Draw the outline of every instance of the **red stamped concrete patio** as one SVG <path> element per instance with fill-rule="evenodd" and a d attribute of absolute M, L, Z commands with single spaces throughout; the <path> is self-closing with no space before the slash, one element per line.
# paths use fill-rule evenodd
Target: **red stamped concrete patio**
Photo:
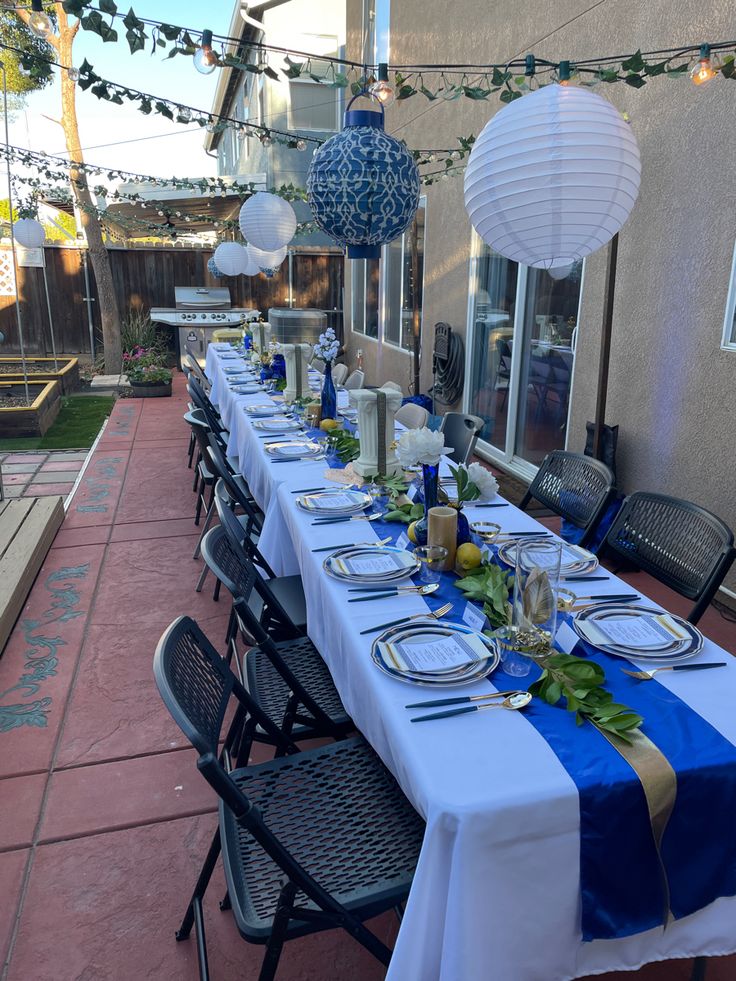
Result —
<path fill-rule="evenodd" d="M 213 795 L 195 769 L 195 758 L 159 701 L 151 671 L 153 649 L 162 630 L 178 613 L 192 614 L 218 644 L 224 636 L 229 606 L 193 589 L 201 566 L 191 558 L 197 538 L 191 473 L 186 466 L 185 391 L 179 377 L 173 399 L 118 401 L 0 663 L 0 961 L 3 981 L 132 981 L 144 978 L 189 981 L 198 978 L 194 940 L 177 945 L 173 937 L 216 823 Z M 281 981 L 377 981 L 384 973 L 380 965 L 345 935 L 335 931 L 287 944 L 279 973 Z M 230 918 L 216 907 L 224 888 L 220 880 L 211 887 L 206 904 L 212 977 L 230 981 L 257 978 L 262 951 L 241 942 Z M 690 962 L 667 962 L 630 974 L 604 975 L 605 981 L 687 981 Z M 734 653 L 734 627 L 711 609 L 702 622 L 705 632 Z M 736 975 L 736 957 L 711 960 L 708 981 L 731 981 Z M 372 925 L 391 944 L 398 926 L 392 915 Z M 631 580 L 658 599 L 662 591 L 638 576 Z"/>

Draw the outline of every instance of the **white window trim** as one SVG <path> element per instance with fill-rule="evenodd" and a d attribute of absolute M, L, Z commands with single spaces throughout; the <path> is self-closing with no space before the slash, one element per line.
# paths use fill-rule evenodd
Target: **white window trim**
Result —
<path fill-rule="evenodd" d="M 383 337 L 383 342 L 387 345 L 406 354 L 414 355 L 412 348 L 403 346 L 404 334 L 403 318 L 400 317 L 399 342 L 388 339 L 385 335 L 385 326 L 388 315 L 386 282 L 385 275 L 388 268 L 388 245 L 384 245 L 382 249 L 379 288 L 379 332 Z M 406 238 L 407 230 L 401 235 L 401 285 L 399 311 L 400 315 L 404 309 L 404 285 L 403 272 L 406 253 Z M 424 247 L 426 250 L 427 232 L 427 195 L 421 195 L 419 202 L 419 208 L 424 210 Z M 424 291 L 425 281 L 424 271 L 426 267 L 423 266 L 422 275 L 422 303 L 420 323 L 420 337 L 423 337 L 425 301 Z"/>
<path fill-rule="evenodd" d="M 341 105 L 340 90 L 331 88 L 318 82 L 304 78 L 289 79 L 288 124 L 288 128 L 293 131 L 305 132 L 334 133 L 339 131 L 341 127 Z M 294 120 L 293 115 L 291 96 L 291 89 L 293 85 L 310 86 L 321 88 L 326 94 L 325 102 L 328 102 L 327 93 L 332 93 L 334 97 L 334 125 L 329 128 L 319 127 L 298 123 Z"/>
<path fill-rule="evenodd" d="M 724 318 L 724 324 L 721 345 L 721 350 L 732 351 L 736 351 L 736 327 L 734 324 L 734 316 L 736 313 L 736 246 L 735 244 L 732 260 L 728 293 Z"/>

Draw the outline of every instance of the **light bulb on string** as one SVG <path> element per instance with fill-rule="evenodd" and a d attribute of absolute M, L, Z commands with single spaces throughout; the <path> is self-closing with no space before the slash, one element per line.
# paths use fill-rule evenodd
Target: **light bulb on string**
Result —
<path fill-rule="evenodd" d="M 702 44 L 700 50 L 699 61 L 690 72 L 690 77 L 693 83 L 699 86 L 705 84 L 717 76 L 717 70 L 713 67 L 710 55 L 710 45 Z"/>
<path fill-rule="evenodd" d="M 178 111 L 177 117 L 177 121 L 181 123 L 187 124 L 192 121 L 192 114 L 190 109 L 186 107 L 181 107 Z"/>
<path fill-rule="evenodd" d="M 194 66 L 198 72 L 204 75 L 208 75 L 212 73 L 218 65 L 218 60 L 217 55 L 212 48 L 212 31 L 208 30 L 202 31 L 201 46 L 198 48 L 193 57 Z"/>
<path fill-rule="evenodd" d="M 273 144 L 273 139 L 267 130 L 260 135 L 259 139 L 263 147 L 269 147 Z"/>
<path fill-rule="evenodd" d="M 42 0 L 32 0 L 31 8 L 31 12 L 28 23 L 29 28 L 33 34 L 42 39 L 46 39 L 52 32 L 52 24 L 48 15 L 43 11 Z"/>
<path fill-rule="evenodd" d="M 67 75 L 69 79 L 73 82 L 77 82 L 80 77 L 80 72 L 78 68 L 72 66 L 67 69 Z"/>
<path fill-rule="evenodd" d="M 380 63 L 378 67 L 378 79 L 369 86 L 369 94 L 384 106 L 391 105 L 395 100 L 395 92 L 388 80 L 388 67 L 386 63 Z"/>
<path fill-rule="evenodd" d="M 268 64 L 267 53 L 262 47 L 259 51 L 259 54 L 257 64 L 257 68 L 259 72 L 264 72 L 268 68 Z"/>
<path fill-rule="evenodd" d="M 558 68 L 558 81 L 561 86 L 568 86 L 571 84 L 570 80 L 571 70 L 569 61 L 565 60 L 560 62 Z"/>

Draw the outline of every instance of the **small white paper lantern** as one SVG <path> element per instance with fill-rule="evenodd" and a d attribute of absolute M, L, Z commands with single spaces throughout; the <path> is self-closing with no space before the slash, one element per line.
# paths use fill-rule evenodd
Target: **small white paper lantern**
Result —
<path fill-rule="evenodd" d="M 260 271 L 264 273 L 268 278 L 272 277 L 286 257 L 287 253 L 286 247 L 273 251 L 264 251 L 249 243 L 247 249 L 248 255 L 253 262 L 255 262 Z"/>
<path fill-rule="evenodd" d="M 550 277 L 555 280 L 564 280 L 569 276 L 573 268 L 573 263 L 567 263 L 567 264 L 555 266 L 548 269 L 547 271 Z"/>
<path fill-rule="evenodd" d="M 45 239 L 45 231 L 41 223 L 34 219 L 26 218 L 22 218 L 14 223 L 13 230 L 14 237 L 18 244 L 27 248 L 38 248 L 44 245 Z"/>
<path fill-rule="evenodd" d="M 213 257 L 216 266 L 224 276 L 235 276 L 241 274 L 246 267 L 248 256 L 245 247 L 237 243 L 229 242 L 223 242 L 216 249 Z"/>
<path fill-rule="evenodd" d="M 508 259 L 531 266 L 548 269 L 572 263 L 602 247 L 622 228 L 637 199 L 640 181 L 640 156 L 634 133 L 611 103 L 586 88 L 550 84 L 509 104 L 489 121 L 473 146 L 465 175 L 465 206 L 475 230 L 490 247 Z"/>
<path fill-rule="evenodd" d="M 240 229 L 245 239 L 259 249 L 269 252 L 276 251 L 288 245 L 296 233 L 297 219 L 293 208 L 290 203 L 277 195 L 265 192 L 258 192 L 249 198 L 241 208 L 239 218 Z"/>
<path fill-rule="evenodd" d="M 251 277 L 260 274 L 260 269 L 256 263 L 251 257 L 247 249 L 246 250 L 246 265 L 242 273 L 243 275 Z"/>

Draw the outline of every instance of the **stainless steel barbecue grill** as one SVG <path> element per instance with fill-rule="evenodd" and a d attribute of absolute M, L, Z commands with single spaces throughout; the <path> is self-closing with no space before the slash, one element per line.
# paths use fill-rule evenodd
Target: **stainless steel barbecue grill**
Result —
<path fill-rule="evenodd" d="M 203 365 L 205 360 L 207 347 L 215 330 L 226 327 L 236 327 L 259 316 L 258 309 L 232 308 L 229 290 L 223 287 L 175 287 L 175 308 L 151 308 L 150 315 L 152 321 L 177 327 L 176 336 L 179 359 L 182 364 L 187 353 L 191 354 Z"/>

